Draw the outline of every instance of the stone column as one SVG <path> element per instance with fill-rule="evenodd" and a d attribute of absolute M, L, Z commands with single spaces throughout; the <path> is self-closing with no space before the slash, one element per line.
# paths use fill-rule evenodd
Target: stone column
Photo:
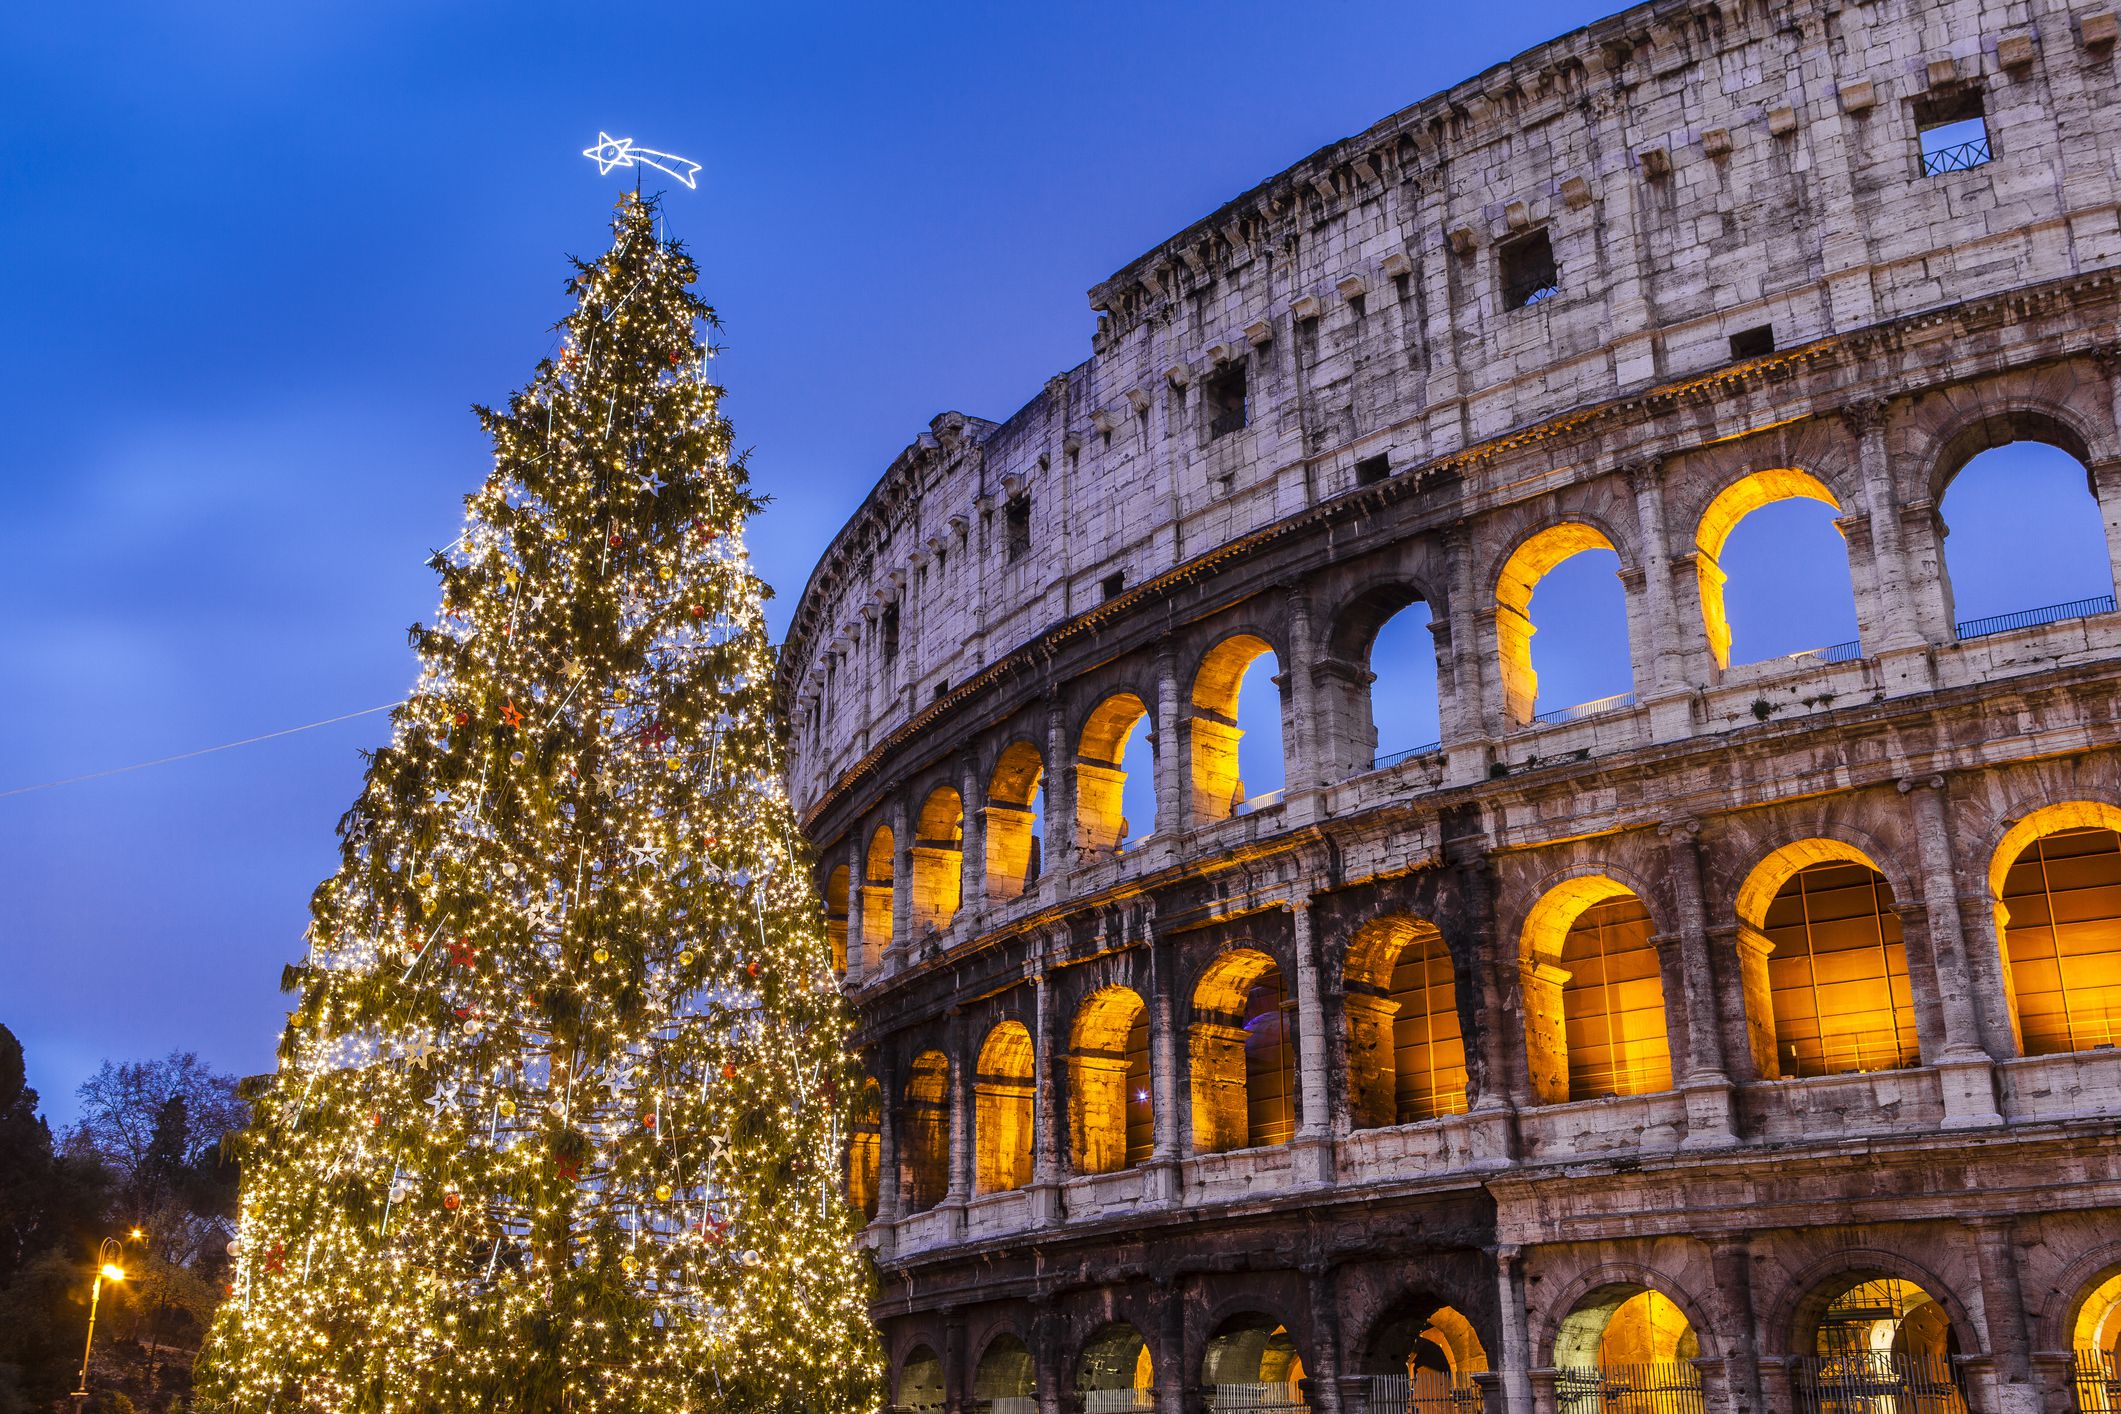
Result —
<path fill-rule="evenodd" d="M 1033 1040 L 1034 1060 L 1032 1220 L 1042 1225 L 1058 1222 L 1062 1216 L 1059 1194 L 1061 1171 L 1055 1057 L 1059 1044 L 1056 1012 L 1049 975 L 1042 963 L 1032 977 L 1035 998 Z"/>
<path fill-rule="evenodd" d="M 1074 865 L 1077 824 L 1073 795 L 1075 751 L 1068 737 L 1065 704 L 1057 692 L 1047 700 L 1046 747 L 1042 778 L 1046 814 L 1042 831 L 1040 884 L 1042 892 L 1050 896 L 1057 894 L 1057 883 Z"/>
<path fill-rule="evenodd" d="M 1530 1372 L 1535 1364 L 1543 1368 L 1549 1363 L 1544 1359 L 1535 1360 L 1531 1351 L 1522 1272 L 1522 1249 L 1515 1243 L 1498 1244 L 1495 1255 L 1501 1342 L 1499 1365 L 1503 1389 L 1505 1414 L 1532 1414 L 1533 1402 Z"/>
<path fill-rule="evenodd" d="M 1921 864 L 1923 901 L 1942 1023 L 1941 1050 L 1936 1057 L 1924 1057 L 1939 1070 L 1946 1113 L 1945 1128 L 1999 1124 L 1991 1060 L 1978 1044 L 1979 1030 L 1972 995 L 1973 987 L 1957 905 L 1957 886 L 1943 776 L 1901 779 L 1899 789 L 1909 796 L 1914 815 Z"/>
<path fill-rule="evenodd" d="M 961 1209 L 974 1191 L 975 1136 L 973 1132 L 973 1072 L 977 1068 L 966 1020 L 961 1013 L 950 1018 L 946 1031 L 950 1053 L 948 1184 L 944 1200 L 937 1206 Z"/>
<path fill-rule="evenodd" d="M 1977 1243 L 1983 1312 L 1989 1347 L 1995 1356 L 1996 1414 L 2038 1414 L 2043 1407 L 2041 1383 L 2035 1376 L 2030 1358 L 2030 1341 L 2010 1216 L 1983 1217 L 1970 1222 Z"/>
<path fill-rule="evenodd" d="M 1312 931 L 1312 900 L 1308 894 L 1300 894 L 1291 900 L 1295 957 L 1298 1035 L 1298 1069 L 1300 1112 L 1292 1147 L 1293 1169 L 1299 1183 L 1331 1183 L 1334 1175 L 1334 1158 L 1328 1101 L 1327 1046 L 1318 962 Z"/>
<path fill-rule="evenodd" d="M 1189 817 L 1190 764 L 1185 758 L 1188 745 L 1182 723 L 1181 685 L 1173 647 L 1167 642 L 1160 646 L 1155 656 L 1156 700 L 1152 705 L 1154 737 L 1155 832 L 1168 843 L 1184 830 Z"/>
<path fill-rule="evenodd" d="M 892 916 L 892 945 L 890 951 L 897 956 L 889 966 L 902 966 L 909 958 L 913 939 L 911 930 L 913 819 L 911 809 L 902 795 L 893 801 L 890 807 L 893 835 Z"/>
<path fill-rule="evenodd" d="M 1304 1268 L 1312 1320 L 1314 1367 L 1308 1370 L 1308 1401 L 1315 1414 L 1342 1414 L 1340 1379 L 1340 1326 L 1334 1280 L 1331 1267 L 1317 1262 Z"/>
<path fill-rule="evenodd" d="M 858 825 L 846 845 L 846 866 L 848 871 L 846 967 L 845 980 L 850 988 L 859 988 L 868 971 L 879 964 L 867 957 L 863 921 L 863 906 L 866 893 L 866 841 Z"/>
<path fill-rule="evenodd" d="M 1150 922 L 1150 995 L 1148 999 L 1152 1078 L 1152 1155 L 1144 1181 L 1144 1198 L 1150 1202 L 1175 1203 L 1180 1194 L 1179 1162 L 1188 1144 L 1182 1125 L 1186 1123 L 1187 1108 L 1182 1101 L 1177 1013 L 1176 943 Z"/>
<path fill-rule="evenodd" d="M 987 855 L 985 841 L 985 817 L 986 795 L 976 753 L 968 752 L 960 763 L 960 796 L 963 825 L 960 856 L 961 886 L 959 911 L 956 920 L 960 936 L 969 938 L 977 933 L 987 899 Z"/>
<path fill-rule="evenodd" d="M 1321 712 L 1313 666 L 1318 660 L 1308 597 L 1301 586 L 1291 586 L 1286 595 L 1288 610 L 1287 661 L 1281 664 L 1287 710 L 1283 720 L 1285 819 L 1291 823 L 1313 818 L 1320 810 L 1316 795 L 1326 781 L 1320 745 Z"/>
<path fill-rule="evenodd" d="M 971 1407 L 972 1359 L 966 1338 L 966 1318 L 961 1308 L 949 1307 L 942 1311 L 944 1330 L 942 1361 L 944 1376 L 944 1414 L 967 1414 Z"/>
<path fill-rule="evenodd" d="M 1855 440 L 1864 489 L 1874 589 L 1872 634 L 1863 645 L 1865 655 L 1880 659 L 1888 693 L 1928 690 L 1934 678 L 1928 664 L 1928 647 L 1902 541 L 1899 498 L 1891 475 L 1885 440 L 1886 406 L 1881 401 L 1860 401 L 1841 409 L 1842 422 Z"/>
<path fill-rule="evenodd" d="M 1716 1295 L 1721 1306 L 1722 1342 L 1725 1349 L 1724 1376 L 1731 1408 L 1738 1414 L 1761 1410 L 1763 1405 L 1750 1284 L 1752 1254 L 1746 1234 L 1733 1234 L 1714 1241 L 1711 1250 L 1711 1262 L 1716 1281 Z"/>
<path fill-rule="evenodd" d="M 1062 1385 L 1064 1371 L 1061 1356 L 1064 1325 L 1050 1292 L 1042 1292 L 1032 1297 L 1031 1350 L 1034 1365 L 1035 1395 L 1039 1414 L 1063 1414 L 1064 1407 Z"/>
<path fill-rule="evenodd" d="M 1440 700 L 1441 730 L 1446 752 L 1446 785 L 1470 784 L 1487 778 L 1490 739 L 1500 733 L 1503 707 L 1499 701 L 1489 702 L 1484 656 L 1493 646 L 1493 634 L 1482 627 L 1483 614 L 1492 620 L 1493 594 L 1483 594 L 1477 582 L 1474 539 L 1469 522 L 1461 521 L 1447 529 L 1443 538 L 1450 582 L 1448 643 L 1452 654 L 1451 696 Z"/>
<path fill-rule="evenodd" d="M 1634 496 L 1641 546 L 1640 555 L 1644 600 L 1642 615 L 1631 615 L 1630 633 L 1640 624 L 1646 638 L 1632 643 L 1638 689 L 1649 709 L 1652 734 L 1658 740 L 1680 739 L 1692 733 L 1691 697 L 1694 687 L 1707 683 L 1706 665 L 1690 662 L 1689 646 L 1702 641 L 1698 626 L 1680 624 L 1672 582 L 1675 566 L 1691 563 L 1687 557 L 1674 555 L 1667 539 L 1663 497 L 1663 460 L 1655 458 L 1625 469 Z M 1696 667 L 1701 669 L 1701 683 L 1694 682 Z"/>
<path fill-rule="evenodd" d="M 1151 1356 L 1158 1414 L 1188 1414 L 1187 1392 L 1196 1383 L 1197 1375 L 1187 1347 L 1183 1280 L 1177 1273 L 1165 1271 L 1152 1276 L 1158 1288 L 1158 1348 Z"/>
<path fill-rule="evenodd" d="M 903 1213 L 903 1184 L 898 1143 L 900 1095 L 898 1071 L 889 1052 L 879 1050 L 877 1066 L 880 1092 L 877 1224 L 887 1225 L 897 1220 Z"/>
<path fill-rule="evenodd" d="M 1705 913 L 1702 900 L 1698 821 L 1669 822 L 1659 828 L 1666 841 L 1667 866 L 1677 910 L 1675 921 L 1679 947 L 1687 1034 L 1683 1068 L 1675 1066 L 1686 1101 L 1688 1126 L 1684 1147 L 1720 1147 L 1736 1142 L 1733 1087 L 1723 1054 L 1718 991 L 1708 944 Z"/>
<path fill-rule="evenodd" d="M 2099 506 L 2109 553 L 2110 577 L 2114 585 L 2121 586 L 2121 457 L 2097 462 L 2090 469 L 2090 481 Z"/>

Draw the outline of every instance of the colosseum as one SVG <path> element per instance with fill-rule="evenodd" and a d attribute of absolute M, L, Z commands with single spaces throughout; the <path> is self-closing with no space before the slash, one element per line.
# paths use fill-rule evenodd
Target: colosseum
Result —
<path fill-rule="evenodd" d="M 2112 0 L 1656 0 L 1533 49 L 1274 175 L 1099 283 L 1091 354 L 1002 423 L 946 412 L 896 458 L 823 557 L 796 607 L 781 664 L 793 777 L 872 1081 L 849 1151 L 898 1408 L 963 1414 L 1830 1411 L 1871 1414 L 2121 1409 L 2121 612 L 2121 145 Z M 2017 445 L 2070 463 L 2100 582 L 2088 596 L 1969 619 L 1955 601 L 1944 513 L 1955 478 Z M 1726 544 L 1749 515 L 1790 500 L 1817 504 L 1852 606 L 1856 640 L 1747 663 L 1734 651 Z M 1541 580 L 1588 552 L 1617 560 L 1626 690 L 1578 704 L 1542 694 L 1534 647 Z M 1435 742 L 1382 737 L 1377 723 L 1432 692 Z"/>

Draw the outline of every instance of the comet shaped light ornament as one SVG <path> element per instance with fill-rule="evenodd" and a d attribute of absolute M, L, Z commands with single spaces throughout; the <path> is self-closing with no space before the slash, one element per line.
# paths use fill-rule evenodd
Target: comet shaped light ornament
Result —
<path fill-rule="evenodd" d="M 696 177 L 703 164 L 669 153 L 637 146 L 632 138 L 615 138 L 600 130 L 598 143 L 581 154 L 597 162 L 600 176 L 608 174 L 615 167 L 647 166 L 659 170 L 676 179 L 689 189 L 696 189 Z"/>

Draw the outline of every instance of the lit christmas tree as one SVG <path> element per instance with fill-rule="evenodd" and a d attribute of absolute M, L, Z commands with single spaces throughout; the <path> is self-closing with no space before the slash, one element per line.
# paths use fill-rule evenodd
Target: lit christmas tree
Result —
<path fill-rule="evenodd" d="M 874 1409 L 882 1366 L 865 1315 L 871 1280 L 836 1180 L 855 1080 L 822 915 L 779 775 L 762 584 L 750 573 L 741 526 L 757 508 L 706 371 L 712 312 L 689 290 L 697 269 L 679 245 L 657 239 L 655 201 L 622 198 L 609 254 L 577 269 L 558 353 L 504 411 L 481 410 L 496 456 L 458 542 L 433 560 L 441 580 L 440 624 L 414 629 L 421 677 L 341 828 L 342 866 L 317 892 L 278 1070 L 247 1137 L 234 1285 L 210 1337 L 201 1389 L 208 1403 L 233 1410 L 829 1411 Z"/>

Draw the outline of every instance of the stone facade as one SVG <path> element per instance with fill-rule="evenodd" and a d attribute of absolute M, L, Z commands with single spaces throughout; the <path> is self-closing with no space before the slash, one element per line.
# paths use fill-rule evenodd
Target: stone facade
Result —
<path fill-rule="evenodd" d="M 2116 1407 L 2071 1372 L 2121 1334 L 2121 1101 L 2119 901 L 2121 633 L 2111 599 L 1979 624 L 1956 617 L 1938 508 L 1951 477 L 1984 448 L 2038 439 L 2081 460 L 2121 564 L 2121 145 L 2113 11 L 2101 0 L 1658 1 L 1537 48 L 1268 180 L 1097 286 L 1094 353 L 1004 424 L 950 412 L 898 458 L 811 576 L 782 655 L 792 770 L 878 1088 L 849 1164 L 883 1276 L 878 1306 L 903 1405 L 965 1411 L 1258 1408 L 1298 1399 L 1314 1410 L 2024 1410 Z M 1767 663 L 1730 665 L 1718 552 L 1744 514 L 1793 495 L 1828 502 L 1846 541 L 1860 642 Z M 1542 711 L 1529 650 L 1532 588 L 1582 548 L 1619 555 L 1634 692 L 1569 712 Z M 1376 758 L 1368 657 L 1380 623 L 1417 600 L 1431 611 L 1442 741 L 1401 759 Z M 1281 691 L 1286 791 L 1249 802 L 1235 785 L 1236 682 L 1268 653 Z M 1138 728 L 1155 744 L 1154 825 L 1121 819 L 1122 746 Z M 1975 118 L 1982 145 L 1926 154 L 1925 130 Z"/>

